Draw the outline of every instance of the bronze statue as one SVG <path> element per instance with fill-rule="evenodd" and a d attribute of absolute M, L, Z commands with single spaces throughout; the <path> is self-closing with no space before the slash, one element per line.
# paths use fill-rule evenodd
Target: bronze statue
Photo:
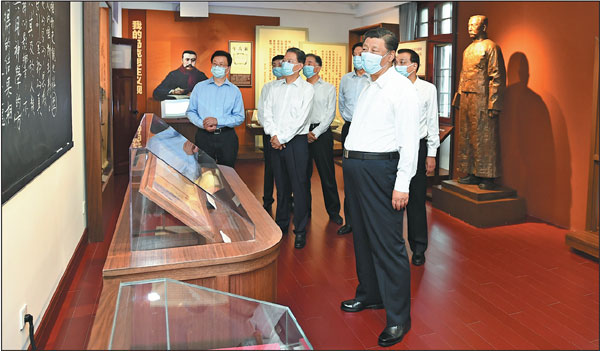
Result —
<path fill-rule="evenodd" d="M 498 117 L 502 107 L 503 94 L 506 84 L 506 76 L 504 62 L 500 47 L 495 43 L 487 38 L 487 17 L 480 15 L 471 16 L 468 23 L 468 32 L 473 41 L 464 51 L 459 86 L 452 105 L 458 109 L 459 134 L 458 139 L 458 170 L 468 175 L 458 180 L 460 184 L 478 184 L 481 189 L 491 190 L 495 188 L 494 179 L 500 176 Z"/>

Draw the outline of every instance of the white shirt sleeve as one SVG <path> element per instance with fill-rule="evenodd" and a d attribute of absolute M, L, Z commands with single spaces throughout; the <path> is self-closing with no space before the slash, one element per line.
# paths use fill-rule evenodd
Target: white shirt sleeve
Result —
<path fill-rule="evenodd" d="M 412 85 L 405 85 L 402 96 L 399 100 L 397 97 L 390 99 L 394 105 L 394 124 L 396 138 L 398 145 L 398 149 L 400 156 L 395 184 L 394 190 L 401 192 L 408 193 L 409 189 L 410 181 L 416 172 L 417 166 L 419 143 L 419 109 L 418 96 L 416 90 Z"/>
<path fill-rule="evenodd" d="M 270 88 L 267 84 L 269 84 L 270 83 L 266 83 L 261 90 L 261 93 L 259 98 L 257 116 L 259 123 L 263 126 L 264 134 L 269 135 L 270 135 L 269 131 L 271 130 L 271 124 L 265 120 L 264 116 L 265 102 L 266 99 L 269 94 Z"/>
<path fill-rule="evenodd" d="M 429 102 L 428 107 L 426 111 L 427 129 L 427 157 L 435 157 L 437 153 L 437 150 L 440 145 L 439 134 L 439 121 L 438 114 L 437 91 L 435 86 L 431 85 L 429 91 Z"/>
<path fill-rule="evenodd" d="M 276 87 L 271 87 L 270 93 L 266 93 L 263 101 L 262 112 L 260 114 L 261 108 L 260 103 L 260 99 L 263 99 L 263 93 L 265 89 L 264 85 L 259 100 L 259 113 L 258 120 L 259 118 L 259 123 L 263 126 L 264 134 L 271 136 L 274 131 L 274 124 L 273 115 L 274 117 L 273 108 L 273 96 L 275 95 L 273 89 L 276 89 Z"/>
<path fill-rule="evenodd" d="M 327 97 L 325 105 L 323 106 L 324 110 L 323 111 L 319 111 L 322 117 L 322 118 L 318 126 L 312 131 L 317 138 L 329 128 L 332 122 L 335 117 L 336 107 L 336 93 L 335 86 L 331 85 L 328 85 L 327 93 Z"/>

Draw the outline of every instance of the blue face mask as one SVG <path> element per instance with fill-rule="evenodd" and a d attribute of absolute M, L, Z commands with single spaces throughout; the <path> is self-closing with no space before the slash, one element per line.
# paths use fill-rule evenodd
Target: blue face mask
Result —
<path fill-rule="evenodd" d="M 272 72 L 274 76 L 278 78 L 282 77 L 282 67 L 273 67 Z"/>
<path fill-rule="evenodd" d="M 221 78 L 225 76 L 225 74 L 226 68 L 219 66 L 215 66 L 213 65 L 211 69 L 211 72 L 215 78 Z"/>
<path fill-rule="evenodd" d="M 303 69 L 303 74 L 308 78 L 310 78 L 316 74 L 314 71 L 314 66 L 304 66 Z"/>
<path fill-rule="evenodd" d="M 363 63 L 363 67 L 367 73 L 372 74 L 379 72 L 382 68 L 380 64 L 382 59 L 389 54 L 389 52 L 384 55 L 379 55 L 365 51 L 361 53 Z"/>
<path fill-rule="evenodd" d="M 406 77 L 409 77 L 413 72 L 408 73 L 408 67 L 412 66 L 413 65 L 412 63 L 406 66 L 402 66 L 396 65 L 395 67 L 396 71 Z"/>
<path fill-rule="evenodd" d="M 397 72 L 406 77 L 410 76 L 407 70 L 407 66 L 400 66 L 396 65 L 395 68 Z"/>
<path fill-rule="evenodd" d="M 353 56 L 353 64 L 355 68 L 356 69 L 358 70 L 363 69 L 363 61 L 361 56 Z"/>
<path fill-rule="evenodd" d="M 287 62 L 282 62 L 282 76 L 289 76 L 294 74 L 295 73 L 293 69 L 295 65 L 296 64 L 294 64 Z"/>

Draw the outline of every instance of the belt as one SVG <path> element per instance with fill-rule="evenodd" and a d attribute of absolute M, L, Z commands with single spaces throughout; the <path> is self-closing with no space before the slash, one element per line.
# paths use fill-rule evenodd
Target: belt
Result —
<path fill-rule="evenodd" d="M 211 132 L 209 132 L 204 129 L 199 129 L 207 133 L 214 134 L 214 135 L 218 135 L 226 131 L 234 129 L 230 127 L 222 127 L 220 128 L 216 128 L 215 131 Z"/>
<path fill-rule="evenodd" d="M 347 159 L 375 160 L 388 160 L 399 159 L 399 154 L 397 151 L 393 152 L 376 153 L 374 152 L 367 152 L 351 151 L 344 149 L 343 153 L 343 157 Z"/>
<path fill-rule="evenodd" d="M 309 129 L 311 131 L 315 128 L 321 124 L 319 123 L 315 123 L 317 124 L 310 124 Z"/>

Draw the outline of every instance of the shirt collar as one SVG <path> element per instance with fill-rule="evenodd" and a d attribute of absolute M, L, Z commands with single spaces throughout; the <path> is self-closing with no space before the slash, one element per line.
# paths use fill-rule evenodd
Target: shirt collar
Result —
<path fill-rule="evenodd" d="M 379 88 L 383 88 L 386 84 L 389 81 L 393 78 L 393 74 L 398 74 L 393 67 L 389 67 L 388 70 L 375 81 L 373 82 L 370 76 L 371 84 L 377 84 Z"/>
<path fill-rule="evenodd" d="M 292 85 L 300 86 L 304 80 L 299 76 L 298 76 L 296 80 L 293 82 L 289 84 Z M 284 82 L 281 84 L 285 85 L 288 84 L 285 78 L 280 81 Z"/>
<path fill-rule="evenodd" d="M 356 72 L 356 70 L 352 70 L 352 77 L 356 77 L 363 78 L 363 77 L 370 78 L 370 75 L 366 72 L 364 72 L 362 76 L 359 76 Z"/>
<path fill-rule="evenodd" d="M 210 79 L 209 77 L 208 84 L 213 84 L 217 85 L 216 84 L 214 80 L 214 77 L 211 77 Z M 231 86 L 233 85 L 226 77 L 226 79 L 223 85 L 227 85 Z"/>

